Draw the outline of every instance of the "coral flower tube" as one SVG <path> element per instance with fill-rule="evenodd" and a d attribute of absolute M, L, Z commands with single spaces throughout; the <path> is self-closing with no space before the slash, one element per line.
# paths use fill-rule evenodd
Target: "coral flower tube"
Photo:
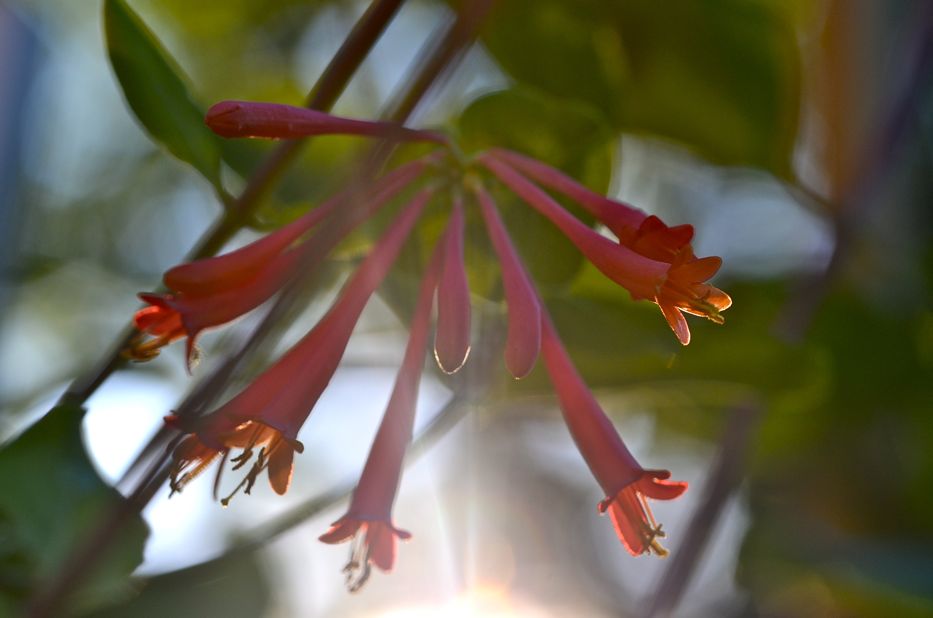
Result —
<path fill-rule="evenodd" d="M 618 536 L 629 552 L 634 555 L 652 552 L 660 556 L 667 556 L 667 551 L 657 540 L 665 536 L 660 525 L 656 523 L 647 502 L 648 498 L 663 500 L 675 499 L 687 489 L 687 483 L 669 481 L 670 472 L 663 470 L 645 470 L 636 461 L 572 363 L 548 315 L 545 311 L 542 316 L 542 356 L 558 397 L 565 422 L 577 447 L 607 497 L 598 505 L 601 512 L 609 512 Z"/>

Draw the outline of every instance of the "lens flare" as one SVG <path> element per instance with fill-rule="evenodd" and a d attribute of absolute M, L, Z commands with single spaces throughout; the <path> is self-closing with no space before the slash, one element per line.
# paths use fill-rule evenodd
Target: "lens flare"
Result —
<path fill-rule="evenodd" d="M 440 615 L 449 618 L 552 618 L 553 614 L 545 611 L 525 601 L 511 597 L 506 589 L 489 585 L 480 585 L 447 602 L 434 605 L 421 605 L 397 608 L 383 612 L 373 614 L 373 618 L 435 618 Z"/>

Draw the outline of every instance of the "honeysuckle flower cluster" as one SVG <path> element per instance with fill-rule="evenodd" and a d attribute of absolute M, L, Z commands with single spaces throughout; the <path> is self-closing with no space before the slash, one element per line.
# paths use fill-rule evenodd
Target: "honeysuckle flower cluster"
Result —
<path fill-rule="evenodd" d="M 341 239 L 382 209 L 404 202 L 373 248 L 344 285 L 336 301 L 312 329 L 242 391 L 209 414 L 193 420 L 170 416 L 166 421 L 183 432 L 173 449 L 170 488 L 178 492 L 219 458 L 218 474 L 228 463 L 245 474 L 224 503 L 240 490 L 248 493 L 264 472 L 275 492 L 283 495 L 291 484 L 294 455 L 304 449 L 297 435 L 337 369 L 363 308 L 382 283 L 426 208 L 435 200 L 450 211 L 447 224 L 422 275 L 407 346 L 391 397 L 346 514 L 319 538 L 326 543 L 353 542 L 346 570 L 348 588 L 356 591 L 367 581 L 373 565 L 386 572 L 394 566 L 397 540 L 411 537 L 393 523 L 391 512 L 400 481 L 404 454 L 411 440 L 418 389 L 433 324 L 433 355 L 441 371 L 454 374 L 469 360 L 471 308 L 464 256 L 464 210 L 477 208 L 498 258 L 508 314 L 504 364 L 515 379 L 529 375 L 541 355 L 571 436 L 604 493 L 598 509 L 609 514 L 620 540 L 631 554 L 667 555 L 659 540 L 665 534 L 653 516 L 647 500 L 672 500 L 686 491 L 686 483 L 671 481 L 667 470 L 646 470 L 639 465 L 575 368 L 503 222 L 488 187 L 492 182 L 504 186 L 557 227 L 594 266 L 637 299 L 656 303 L 679 341 L 686 346 L 691 338 L 684 312 L 722 323 L 721 313 L 732 304 L 728 295 L 707 282 L 722 265 L 719 257 L 697 258 L 690 244 L 694 229 L 688 225 L 671 227 L 631 206 L 595 193 L 551 166 L 512 151 L 492 148 L 465 161 L 454 153 L 443 135 L 385 123 L 354 120 L 285 105 L 226 101 L 212 107 L 205 122 L 221 136 L 281 139 L 334 134 L 437 144 L 437 150 L 335 196 L 289 224 L 233 252 L 173 267 L 164 274 L 165 293 L 139 295 L 149 305 L 135 314 L 138 335 L 124 353 L 133 360 L 151 360 L 166 344 L 185 338 L 189 370 L 196 358 L 196 339 L 204 329 L 221 326 L 261 305 L 293 278 L 297 270 L 315 268 Z M 572 216 L 552 194 L 568 198 L 591 214 L 616 237 L 611 239 Z M 322 227 L 339 216 L 339 224 L 322 234 Z"/>

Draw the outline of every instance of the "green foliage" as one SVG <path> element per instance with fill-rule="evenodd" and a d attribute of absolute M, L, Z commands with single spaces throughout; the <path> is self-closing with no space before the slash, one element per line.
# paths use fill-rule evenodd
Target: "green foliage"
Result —
<path fill-rule="evenodd" d="M 272 594 L 261 565 L 256 554 L 238 555 L 224 559 L 214 560 L 161 575 L 136 580 L 141 589 L 141 593 L 125 603 L 94 613 L 86 618 L 163 618 L 167 616 L 216 616 L 226 618 L 252 618 L 265 615 L 272 601 Z"/>
<path fill-rule="evenodd" d="M 483 37 L 496 59 L 515 79 L 560 97 L 584 101 L 600 110 L 614 128 L 637 133 L 647 133 L 683 142 L 717 164 L 761 166 L 783 175 L 789 174 L 799 106 L 799 64 L 796 38 L 786 7 L 761 1 L 735 0 L 660 2 L 647 0 L 605 1 L 517 0 L 501 4 Z"/>
<path fill-rule="evenodd" d="M 215 186 L 220 188 L 220 148 L 217 137 L 204 125 L 203 113 L 190 94 L 182 72 L 155 36 L 124 0 L 106 0 L 104 7 L 105 27 L 109 57 L 127 102 L 140 122 L 153 138 L 179 159 L 190 164 Z"/>
<path fill-rule="evenodd" d="M 925 314 L 905 307 L 884 312 L 843 290 L 831 297 L 815 324 L 808 345 L 823 351 L 825 391 L 818 404 L 805 409 L 774 409 L 763 427 L 751 496 L 754 521 L 743 550 L 740 574 L 744 585 L 766 600 L 777 590 L 800 589 L 787 603 L 800 607 L 812 605 L 815 592 L 801 581 L 817 582 L 839 614 L 882 616 L 881 607 L 899 607 L 897 615 L 928 615 L 933 599 L 929 585 L 933 572 L 929 549 L 933 542 L 933 508 L 928 489 L 933 481 L 933 465 L 928 455 L 933 444 L 929 415 L 933 392 L 930 362 L 924 359 L 919 343 Z"/>
<path fill-rule="evenodd" d="M 15 441 L 0 451 L 0 603 L 13 605 L 41 588 L 40 582 L 57 573 L 63 562 L 113 510 L 123 498 L 99 478 L 85 452 L 81 439 L 82 409 L 59 405 Z M 91 573 L 86 574 L 85 582 L 70 599 L 67 607 L 80 610 L 112 603 L 129 591 L 127 575 L 142 561 L 142 551 L 149 529 L 138 514 L 119 533 L 120 537 Z"/>

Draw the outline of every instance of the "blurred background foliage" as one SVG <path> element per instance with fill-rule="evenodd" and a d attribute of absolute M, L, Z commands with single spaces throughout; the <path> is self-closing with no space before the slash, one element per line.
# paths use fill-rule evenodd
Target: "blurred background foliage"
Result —
<path fill-rule="evenodd" d="M 738 490 L 730 496 L 677 615 L 845 616 L 933 616 L 933 258 L 931 231 L 933 109 L 930 10 L 924 1 L 632 0 L 502 0 L 458 70 L 421 105 L 413 124 L 438 126 L 454 135 L 467 154 L 492 145 L 512 147 L 555 165 L 593 188 L 625 199 L 673 224 L 695 223 L 698 255 L 722 255 L 726 264 L 715 282 L 735 299 L 722 327 L 692 319 L 693 344 L 681 349 L 652 304 L 636 303 L 587 264 L 547 222 L 502 192 L 503 214 L 580 369 L 639 456 L 694 483 L 685 499 L 660 507 L 675 557 L 734 408 L 756 415 Z M 78 411 L 58 408 L 13 441 L 50 407 L 69 379 L 99 359 L 136 306 L 134 292 L 151 289 L 222 212 L 224 195 L 236 195 L 271 144 L 217 139 L 199 121 L 204 108 L 226 98 L 300 103 L 366 3 L 331 0 L 250 0 L 62 2 L 55 0 L 6 0 L 0 7 L 0 440 L 10 443 L 0 453 L 0 614 L 11 613 L 116 494 L 109 486 L 188 384 L 177 350 L 118 376 L 90 403 L 82 443 L 77 438 Z M 337 572 L 308 574 L 308 563 L 279 546 L 208 562 L 271 513 L 258 496 L 224 512 L 195 517 L 173 510 L 174 526 L 216 525 L 224 539 L 205 549 L 190 539 L 158 546 L 167 525 L 146 512 L 152 532 L 142 570 L 130 583 L 124 576 L 140 562 L 147 525 L 137 519 L 118 553 L 73 602 L 73 612 L 103 615 L 380 615 L 407 603 L 446 602 L 491 582 L 507 592 L 508 615 L 641 615 L 665 567 L 630 560 L 592 509 L 598 497 L 563 432 L 541 368 L 521 382 L 501 381 L 469 422 L 438 447 L 448 451 L 413 470 L 414 494 L 444 506 L 447 550 L 402 547 L 398 571 L 351 600 L 340 594 Z M 336 113 L 375 118 L 390 99 L 432 30 L 450 17 L 450 4 L 423 0 L 407 3 L 338 102 Z M 295 217 L 340 187 L 360 140 L 315 139 L 265 199 L 250 226 L 265 231 Z M 313 439 L 291 493 L 305 498 L 359 469 L 376 421 L 370 429 Z M 382 304 L 370 311 L 347 357 L 356 370 L 394 367 L 403 344 L 399 323 Z M 470 213 L 467 258 L 480 320 L 495 324 L 505 319 L 496 267 L 476 213 Z M 409 273 L 421 263 L 444 220 L 441 208 L 426 219 L 384 293 L 389 307 L 404 312 Z M 359 256 L 380 228 L 379 220 L 344 244 L 334 259 L 338 266 Z M 253 323 L 246 319 L 228 335 L 205 337 L 209 367 Z M 422 534 L 403 482 L 400 525 Z M 454 585 L 438 586 L 439 563 L 456 563 Z M 456 380 L 433 376 L 439 402 Z M 325 448 L 327 441 L 358 456 L 350 462 Z M 118 412 L 94 421 L 95 409 L 117 405 Z M 142 430 L 122 424 L 135 413 L 144 417 Z M 333 552 L 296 540 L 304 552 Z M 306 525 L 288 537 L 315 538 Z"/>

